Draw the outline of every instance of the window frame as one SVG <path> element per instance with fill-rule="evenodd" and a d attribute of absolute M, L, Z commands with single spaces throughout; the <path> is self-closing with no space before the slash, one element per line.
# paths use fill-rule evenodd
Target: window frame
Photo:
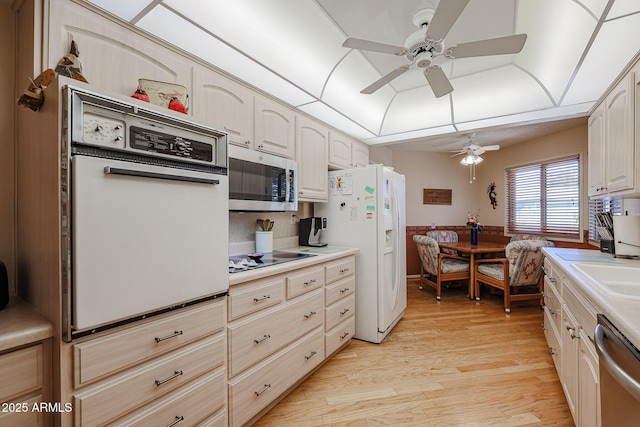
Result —
<path fill-rule="evenodd" d="M 582 227 L 584 211 L 583 205 L 585 199 L 583 177 L 583 156 L 581 152 L 564 155 L 506 167 L 504 176 L 505 188 L 505 221 L 504 232 L 505 236 L 512 236 L 518 234 L 535 234 L 555 240 L 578 242 L 584 242 Z M 548 166 L 572 160 L 576 160 L 578 185 L 577 192 L 577 202 L 578 210 L 577 229 L 565 233 L 559 232 L 545 231 L 548 216 L 546 207 L 548 199 L 546 195 L 548 188 L 546 184 L 547 175 L 544 171 Z M 514 203 L 514 197 L 511 193 L 512 189 L 510 179 L 514 171 L 534 167 L 541 167 L 541 178 L 544 182 L 540 189 L 540 222 L 539 227 L 532 229 L 528 227 L 519 229 L 515 220 Z"/>

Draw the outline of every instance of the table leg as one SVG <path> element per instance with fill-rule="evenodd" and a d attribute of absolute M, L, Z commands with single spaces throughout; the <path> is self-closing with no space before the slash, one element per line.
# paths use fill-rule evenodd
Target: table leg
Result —
<path fill-rule="evenodd" d="M 476 254 L 472 253 L 470 253 L 470 273 L 469 286 L 469 290 L 468 294 L 470 299 L 473 300 L 475 299 L 475 288 L 474 284 L 475 280 L 475 260 Z"/>

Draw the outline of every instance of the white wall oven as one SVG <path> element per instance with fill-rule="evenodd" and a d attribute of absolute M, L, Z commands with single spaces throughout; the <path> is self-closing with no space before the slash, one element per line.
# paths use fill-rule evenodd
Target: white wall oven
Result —
<path fill-rule="evenodd" d="M 193 122 L 188 116 L 168 111 L 123 96 L 103 94 L 90 89 L 67 86 L 63 89 L 67 143 L 62 145 L 62 175 L 63 309 L 64 339 L 69 342 L 74 338 L 227 294 L 228 287 L 228 214 L 227 139 L 224 133 Z"/>

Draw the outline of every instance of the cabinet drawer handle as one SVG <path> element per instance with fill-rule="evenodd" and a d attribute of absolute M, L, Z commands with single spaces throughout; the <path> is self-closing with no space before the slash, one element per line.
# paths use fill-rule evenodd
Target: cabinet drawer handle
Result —
<path fill-rule="evenodd" d="M 350 271 L 350 269 L 348 268 L 344 268 L 346 269 L 340 269 L 339 272 L 341 273 L 345 273 Z"/>
<path fill-rule="evenodd" d="M 340 293 L 344 293 L 349 291 L 351 289 L 349 288 L 343 288 L 345 289 L 341 289 L 340 292 Z"/>
<path fill-rule="evenodd" d="M 184 417 L 182 416 L 176 416 L 174 421 L 166 426 L 167 427 L 171 427 L 176 425 L 183 420 L 184 420 Z"/>
<path fill-rule="evenodd" d="M 316 280 L 315 279 L 311 279 L 311 280 L 304 282 L 305 287 L 306 286 L 316 283 Z"/>
<path fill-rule="evenodd" d="M 155 380 L 156 386 L 158 386 L 158 387 L 165 383 L 182 375 L 183 375 L 183 371 L 174 371 L 174 374 L 171 376 L 165 379 L 161 380 Z"/>
<path fill-rule="evenodd" d="M 575 339 L 577 338 L 581 338 L 577 335 L 575 333 L 576 328 L 571 326 L 567 323 L 566 322 L 565 327 L 567 331 L 570 331 L 570 335 L 571 339 Z"/>
<path fill-rule="evenodd" d="M 546 325 L 543 323 L 541 325 L 543 331 L 546 331 L 547 329 Z"/>
<path fill-rule="evenodd" d="M 550 354 L 553 355 L 557 355 L 557 354 L 554 348 L 553 347 L 549 347 Z"/>
<path fill-rule="evenodd" d="M 305 355 L 305 359 L 308 360 L 312 357 L 318 353 L 315 351 L 310 351 L 312 352 L 308 355 Z"/>
<path fill-rule="evenodd" d="M 271 337 L 269 334 L 265 334 L 264 336 L 259 339 L 254 339 L 254 343 L 257 344 L 258 344 L 266 340 Z"/>
<path fill-rule="evenodd" d="M 556 315 L 558 310 L 552 308 L 548 308 L 550 314 L 552 315 Z"/>
<path fill-rule="evenodd" d="M 263 388 L 260 390 L 253 393 L 257 396 L 259 396 L 266 391 L 271 387 L 271 384 L 265 384 Z"/>
<path fill-rule="evenodd" d="M 557 279 L 555 277 L 551 277 L 547 276 L 548 280 L 553 283 L 557 283 Z"/>
<path fill-rule="evenodd" d="M 347 313 L 348 311 L 349 313 L 349 309 L 347 309 L 349 308 L 345 309 L 342 311 L 340 313 L 341 316 Z"/>
<path fill-rule="evenodd" d="M 307 319 L 317 314 L 315 311 L 311 311 L 309 314 L 305 314 L 304 317 L 306 319 Z"/>
<path fill-rule="evenodd" d="M 349 334 L 349 332 L 345 332 L 344 334 L 340 336 L 340 339 L 342 339 L 346 338 Z"/>
<path fill-rule="evenodd" d="M 267 299 L 270 299 L 270 295 L 267 294 L 259 298 L 255 298 L 252 300 L 256 303 L 263 301 Z"/>
<path fill-rule="evenodd" d="M 176 337 L 183 334 L 183 331 L 181 330 L 177 330 L 172 334 L 168 335 L 164 337 L 155 337 L 156 344 L 157 343 L 159 343 L 163 341 L 171 338 Z"/>

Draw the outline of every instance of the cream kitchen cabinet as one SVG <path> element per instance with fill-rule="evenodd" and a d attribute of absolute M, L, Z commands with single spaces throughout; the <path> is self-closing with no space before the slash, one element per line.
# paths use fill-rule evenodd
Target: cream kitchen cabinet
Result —
<path fill-rule="evenodd" d="M 192 114 L 199 120 L 227 133 L 229 143 L 251 148 L 253 135 L 253 92 L 245 86 L 211 70 L 199 67 L 193 67 L 193 80 L 194 92 L 192 96 L 193 104 Z"/>
<path fill-rule="evenodd" d="M 327 201 L 328 193 L 328 182 L 327 178 L 328 166 L 328 146 L 329 132 L 327 128 L 318 123 L 303 116 L 296 116 L 296 156 L 298 164 L 298 201 L 317 202 Z"/>
<path fill-rule="evenodd" d="M 336 132 L 330 132 L 329 151 L 329 166 L 335 169 L 345 169 L 366 166 L 369 162 L 369 150 L 367 145 L 363 143 Z"/>
<path fill-rule="evenodd" d="M 575 423 L 578 427 L 593 426 L 600 426 L 599 370 L 598 359 L 593 340 L 596 323 L 596 310 L 579 292 L 571 277 L 560 273 L 560 268 L 554 264 L 554 261 L 547 257 L 545 261 L 545 333 L 561 382 L 565 395 Z"/>
<path fill-rule="evenodd" d="M 325 347 L 327 356 L 332 355 L 349 342 L 355 331 L 355 256 L 351 256 L 326 264 L 325 310 Z"/>
<path fill-rule="evenodd" d="M 635 190 L 635 138 L 634 131 L 635 101 L 634 88 L 639 83 L 635 77 L 638 73 L 631 71 L 618 83 L 599 106 L 593 112 L 588 122 L 589 152 L 588 170 L 589 196 L 621 194 Z"/>
<path fill-rule="evenodd" d="M 142 426 L 153 424 L 169 425 L 179 420 L 181 425 L 194 426 L 212 417 L 220 417 L 226 420 L 226 298 L 221 298 L 182 309 L 151 321 L 100 335 L 77 340 L 68 345 L 68 359 L 73 371 L 73 387 L 69 401 L 72 406 L 73 426 L 111 425 Z"/>
<path fill-rule="evenodd" d="M 266 152 L 280 156 L 295 159 L 295 115 L 293 110 L 275 102 L 264 96 L 257 94 L 254 97 L 254 135 L 253 148 L 258 151 Z"/>

